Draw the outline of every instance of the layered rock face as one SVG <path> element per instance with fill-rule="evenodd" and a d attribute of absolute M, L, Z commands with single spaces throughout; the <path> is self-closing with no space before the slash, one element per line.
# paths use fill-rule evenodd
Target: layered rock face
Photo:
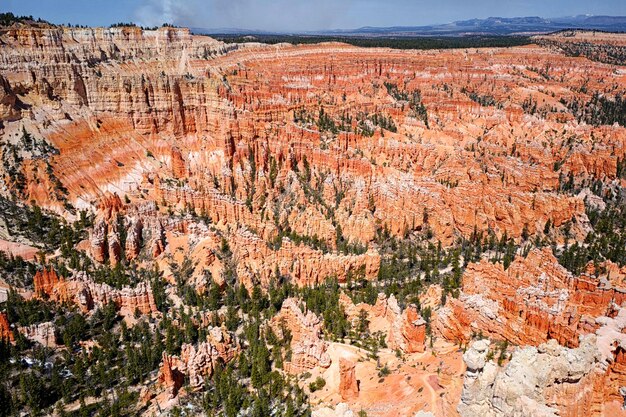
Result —
<path fill-rule="evenodd" d="M 594 412 L 600 408 L 606 409 L 608 401 L 623 407 L 626 396 L 626 390 L 622 387 L 626 386 L 626 309 L 621 307 L 609 317 L 600 317 L 595 321 L 602 326 L 596 331 L 597 339 L 597 347 L 600 353 L 601 363 L 601 369 L 604 373 L 603 378 L 594 386 L 595 402 L 590 409 Z M 626 411 L 621 412 L 626 415 Z M 616 409 L 619 407 L 612 407 Z"/>
<path fill-rule="evenodd" d="M 61 279 L 53 268 L 45 268 L 42 270 L 37 272 L 34 276 L 33 280 L 34 284 L 34 288 L 35 294 L 41 295 L 45 295 L 50 296 L 55 290 L 56 286 L 60 284 L 62 279 Z"/>
<path fill-rule="evenodd" d="M 131 215 L 127 217 L 125 207 L 118 194 L 107 193 L 100 199 L 89 241 L 90 245 L 90 252 L 95 261 L 102 263 L 107 262 L 114 266 L 124 258 L 129 261 L 137 258 L 143 246 L 143 222 L 140 217 Z M 124 242 L 119 238 L 124 236 Z"/>
<path fill-rule="evenodd" d="M 531 250 L 527 257 L 517 256 L 506 271 L 501 263 L 493 264 L 487 260 L 468 265 L 462 279 L 462 292 L 458 299 L 451 298 L 437 314 L 434 326 L 437 331 L 446 338 L 453 341 L 468 341 L 473 333 L 483 333 L 499 339 L 506 339 L 516 344 L 536 346 L 554 338 L 562 345 L 576 347 L 581 335 L 594 332 L 598 327 L 595 317 L 614 314 L 614 309 L 626 301 L 626 290 L 614 274 L 612 282 L 605 277 L 598 279 L 586 274 L 576 277 L 561 267 L 549 248 Z"/>
<path fill-rule="evenodd" d="M 495 346 L 490 347 L 488 341 L 474 342 L 464 357 L 468 368 L 462 400 L 459 410 L 463 416 L 493 415 L 582 416 L 599 416 L 617 412 L 623 400 L 621 387 L 626 385 L 623 351 L 626 312 L 622 307 L 626 292 L 621 286 L 624 281 L 620 269 L 609 263 L 606 269 L 614 273 L 596 276 L 591 265 L 588 273 L 575 277 L 559 265 L 549 248 L 541 250 L 532 250 L 527 257 L 518 256 L 505 271 L 501 264 L 484 261 L 468 266 L 463 276 L 462 291 L 458 299 L 449 298 L 447 303 L 436 312 L 433 326 L 436 332 L 451 341 L 467 342 L 476 334 L 482 334 L 498 340 L 506 340 L 520 346 L 513 354 L 511 361 L 501 369 L 493 362 L 484 361 L 490 349 L 495 352 Z"/>
<path fill-rule="evenodd" d="M 398 239 L 430 236 L 444 246 L 487 231 L 519 241 L 553 227 L 557 246 L 566 240 L 558 229 L 566 227 L 578 242 L 591 228 L 584 207 L 604 204 L 589 193 L 562 192 L 572 183 L 626 184 L 619 176 L 626 153 L 626 129 L 618 125 L 584 124 L 571 103 L 588 103 L 597 94 L 613 98 L 623 90 L 624 74 L 619 69 L 538 46 L 440 51 L 365 49 L 334 43 L 311 45 L 228 45 L 172 27 L 147 32 L 137 28 L 86 29 L 14 27 L 0 30 L 0 192 L 75 220 L 81 208 L 96 215 L 87 240 L 79 245 L 98 265 L 131 262 L 140 267 L 154 260 L 173 285 L 172 265 L 190 260 L 194 270 L 186 283 L 203 292 L 213 279 L 222 289 L 236 281 L 247 288 L 268 287 L 274 278 L 287 279 L 298 286 L 313 285 L 332 277 L 343 283 L 377 279 L 386 235 Z M 526 257 L 517 257 L 509 268 L 483 261 L 467 266 L 459 299 L 451 298 L 433 317 L 434 336 L 467 343 L 475 332 L 524 346 L 502 371 L 489 364 L 486 345 L 470 350 L 462 413 L 521 415 L 559 413 L 563 416 L 598 415 L 620 400 L 620 388 L 626 385 L 626 353 L 623 335 L 624 270 L 613 268 L 609 278 L 591 271 L 576 277 L 566 272 L 548 250 L 534 250 Z M 270 324 L 279 335 L 285 327 L 293 334 L 288 373 L 339 371 L 339 396 L 348 401 L 389 403 L 399 398 L 416 410 L 429 404 L 437 415 L 455 414 L 441 404 L 445 392 L 457 392 L 459 367 L 443 369 L 425 359 L 426 324 L 413 304 L 401 309 L 395 297 L 379 296 L 375 305 L 356 304 L 342 295 L 341 304 L 353 324 L 365 309 L 370 333 L 383 332 L 388 348 L 402 352 L 389 391 L 368 379 L 360 395 L 354 362 L 332 361 L 319 318 L 290 298 Z M 33 278 L 37 296 L 76 305 L 85 313 L 113 301 L 124 316 L 157 313 L 150 284 L 116 289 L 77 272 L 63 278 L 46 269 Z M 218 363 L 232 360 L 239 348 L 233 334 L 213 328 L 205 342 L 183 346 L 180 357 L 164 356 L 158 380 L 170 399 L 176 397 L 185 377 L 197 389 Z M 45 324 L 19 330 L 36 340 L 48 341 Z M 423 306 L 437 307 L 442 291 L 436 287 L 423 296 Z M 0 318 L 0 334 L 10 335 L 10 326 Z M 547 374 L 523 370 L 529 362 Z M 362 398 L 381 391 L 390 398 Z M 597 333 L 596 345 L 581 335 Z M 412 373 L 429 364 L 429 375 Z M 363 366 L 374 376 L 376 363 Z M 180 301 L 172 290 L 169 301 Z"/>
<path fill-rule="evenodd" d="M 183 381 L 187 377 L 192 388 L 201 388 L 204 384 L 205 378 L 210 377 L 218 363 L 225 364 L 231 361 L 241 349 L 234 336 L 223 328 L 213 327 L 208 332 L 207 339 L 196 346 L 189 344 L 182 344 L 180 357 L 164 354 L 158 377 L 158 384 L 170 393 L 172 397 L 176 395 Z"/>
<path fill-rule="evenodd" d="M 626 413 L 619 411 L 620 402 L 607 406 L 603 401 L 603 395 L 607 382 L 604 363 L 595 334 L 582 337 L 578 348 L 566 348 L 561 346 L 553 339 L 537 347 L 516 348 L 510 361 L 502 368 L 487 359 L 490 341 L 484 340 L 474 342 L 464 356 L 467 367 L 463 391 L 458 409 L 462 417 L 485 416 L 534 416 L 538 417 L 559 416 L 622 415 Z"/>
<path fill-rule="evenodd" d="M 8 120 L 6 121 L 16 120 L 20 118 L 20 102 L 16 95 L 13 91 L 10 84 L 4 77 L 0 76 L 0 121 Z"/>
<path fill-rule="evenodd" d="M 292 356 L 291 361 L 285 364 L 285 369 L 291 373 L 300 373 L 317 367 L 328 368 L 331 364 L 331 359 L 327 352 L 328 344 L 321 338 L 322 324 L 320 320 L 313 312 L 309 311 L 305 314 L 302 312 L 297 299 L 291 298 L 284 301 L 280 311 L 271 321 L 270 324 L 275 332 L 283 337 L 283 328 L 288 329 L 292 337 L 291 342 Z"/>
<path fill-rule="evenodd" d="M 235 256 L 239 261 L 238 267 L 238 274 L 249 289 L 255 276 L 263 287 L 268 286 L 271 278 L 277 269 L 293 279 L 294 283 L 300 286 L 308 286 L 323 283 L 326 278 L 335 277 L 341 282 L 345 282 L 350 272 L 362 271 L 364 276 L 369 280 L 376 279 L 380 262 L 380 256 L 373 250 L 360 255 L 346 255 L 327 253 L 318 250 L 314 250 L 304 245 L 296 245 L 287 239 L 282 242 L 281 248 L 277 251 L 271 250 L 266 243 L 250 232 L 243 232 L 232 238 L 236 245 Z"/>
<path fill-rule="evenodd" d="M 147 282 L 140 282 L 134 287 L 124 287 L 120 289 L 115 289 L 108 285 L 94 282 L 83 272 L 76 273 L 71 279 L 60 278 L 53 269 L 45 270 L 37 272 L 34 279 L 35 283 L 35 293 L 39 296 L 60 303 L 68 302 L 77 305 L 84 313 L 98 307 L 102 307 L 111 302 L 115 303 L 119 310 L 121 315 L 131 317 L 137 310 L 142 314 L 150 315 L 158 311 L 155 303 L 151 285 Z"/>
<path fill-rule="evenodd" d="M 403 312 L 392 294 L 388 299 L 384 293 L 380 293 L 374 306 L 364 303 L 354 304 L 350 298 L 342 293 L 340 297 L 340 303 L 353 325 L 357 326 L 362 309 L 366 313 L 370 332 L 383 331 L 386 336 L 386 343 L 389 348 L 407 353 L 424 352 L 426 335 L 426 323 L 419 314 L 415 305 L 408 305 Z"/>

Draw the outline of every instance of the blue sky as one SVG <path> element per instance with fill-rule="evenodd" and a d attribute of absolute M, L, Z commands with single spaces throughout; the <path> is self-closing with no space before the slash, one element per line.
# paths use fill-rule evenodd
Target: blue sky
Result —
<path fill-rule="evenodd" d="M 626 15 L 626 0 L 1 0 L 0 10 L 43 18 L 56 23 L 68 23 L 107 27 L 111 23 L 132 21 L 147 26 L 159 25 L 165 22 L 183 26 L 210 28 L 237 28 L 290 31 L 343 28 L 353 28 L 371 26 L 421 25 L 435 23 L 443 23 L 471 18 L 529 16 L 554 17 L 582 14 L 609 15 Z"/>

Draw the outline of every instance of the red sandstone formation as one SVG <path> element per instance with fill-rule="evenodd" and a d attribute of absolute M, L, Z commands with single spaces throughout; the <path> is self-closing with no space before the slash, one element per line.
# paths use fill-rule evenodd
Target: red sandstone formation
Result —
<path fill-rule="evenodd" d="M 468 265 L 463 277 L 461 296 L 457 299 L 450 298 L 444 307 L 438 311 L 434 326 L 441 335 L 452 341 L 468 341 L 472 332 L 480 332 L 502 339 L 506 339 L 516 344 L 536 346 L 553 338 L 563 345 L 576 347 L 580 335 L 594 332 L 598 326 L 595 322 L 596 317 L 611 314 L 614 305 L 618 306 L 626 301 L 626 288 L 619 287 L 605 279 L 597 279 L 585 274 L 575 278 L 560 265 L 548 247 L 542 250 L 532 250 L 527 257 L 517 256 L 506 271 L 500 263 L 493 264 L 487 261 Z"/>
<path fill-rule="evenodd" d="M 91 252 L 92 257 L 98 262 L 103 263 L 108 257 L 107 230 L 107 225 L 105 221 L 100 221 L 95 224 L 90 236 Z"/>
<path fill-rule="evenodd" d="M 144 231 L 145 236 L 151 235 L 156 255 L 166 254 L 175 254 L 182 251 L 198 265 L 192 281 L 202 282 L 202 273 L 205 268 L 210 270 L 214 281 L 221 286 L 225 284 L 221 276 L 225 266 L 220 256 L 222 238 L 227 239 L 232 252 L 232 259 L 238 261 L 232 266 L 236 269 L 239 280 L 250 290 L 257 284 L 268 288 L 278 269 L 282 276 L 290 278 L 293 283 L 300 286 L 313 285 L 323 282 L 326 278 L 335 277 L 341 282 L 345 282 L 349 276 L 361 276 L 370 280 L 376 279 L 378 272 L 380 257 L 376 251 L 369 251 L 363 254 L 348 254 L 326 253 L 303 244 L 296 245 L 287 238 L 283 240 L 279 249 L 273 249 L 268 242 L 249 230 L 243 228 L 232 231 L 216 232 L 200 222 L 189 219 L 176 222 L 163 219 L 159 226 L 150 226 L 147 222 L 154 225 L 154 218 L 143 217 L 146 224 Z M 154 231 L 162 226 L 163 233 Z M 160 234 L 165 238 L 155 239 Z"/>
<path fill-rule="evenodd" d="M 419 314 L 415 305 L 409 305 L 403 312 L 401 320 L 400 334 L 390 339 L 396 341 L 389 347 L 393 348 L 393 344 L 399 349 L 407 353 L 424 352 L 425 348 L 426 330 L 426 323 Z"/>
<path fill-rule="evenodd" d="M 117 214 L 124 212 L 124 206 L 118 194 L 112 194 L 108 193 L 102 198 L 99 201 L 97 209 L 98 209 L 98 217 L 107 221 L 114 220 Z"/>
<path fill-rule="evenodd" d="M 54 292 L 55 288 L 58 284 L 62 282 L 62 278 L 59 277 L 56 272 L 53 268 L 44 268 L 43 270 L 39 271 L 35 274 L 33 279 L 34 283 L 34 288 L 35 294 L 39 295 L 43 295 L 50 296 Z"/>
<path fill-rule="evenodd" d="M 181 153 L 179 149 L 174 147 L 171 152 L 172 176 L 177 179 L 185 178 L 187 175 L 187 170 L 185 162 Z"/>
<path fill-rule="evenodd" d="M 358 396 L 359 392 L 358 382 L 356 378 L 355 371 L 355 363 L 349 360 L 340 357 L 339 363 L 340 375 L 340 380 L 339 391 L 341 396 L 344 401 L 348 401 L 352 400 Z"/>
<path fill-rule="evenodd" d="M 142 217 L 150 213 L 140 212 L 135 208 L 131 216 L 117 194 L 107 194 L 100 200 L 93 230 L 90 235 L 90 251 L 92 256 L 96 261 L 101 263 L 109 261 L 113 265 L 118 264 L 124 255 L 126 260 L 130 261 L 138 257 L 143 247 L 143 240 L 144 224 Z M 125 238 L 124 248 L 120 238 L 123 231 Z M 154 239 L 156 243 L 160 240 L 160 236 Z M 117 230 L 121 228 L 125 230 Z"/>
<path fill-rule="evenodd" d="M 340 302 L 350 321 L 355 325 L 359 318 L 360 310 L 366 311 L 369 323 L 370 332 L 383 331 L 386 335 L 386 342 L 389 348 L 407 353 L 424 352 L 426 335 L 426 323 L 419 314 L 415 305 L 410 305 L 402 312 L 393 294 L 388 299 L 383 293 L 379 294 L 376 304 L 372 306 L 364 303 L 354 305 L 349 297 L 342 293 L 340 297 Z"/>
<path fill-rule="evenodd" d="M 35 286 L 35 293 L 39 296 L 43 296 L 50 300 L 61 303 L 68 302 L 78 305 L 82 311 L 86 312 L 105 305 L 110 302 L 114 302 L 120 310 L 120 314 L 124 316 L 132 316 L 136 311 L 149 315 L 158 311 L 153 296 L 151 285 L 145 282 L 138 283 L 134 288 L 126 287 L 119 290 L 113 288 L 106 284 L 95 283 L 82 272 L 76 274 L 71 280 L 59 277 L 53 269 L 38 271 L 34 278 Z"/>
<path fill-rule="evenodd" d="M 0 339 L 5 340 L 9 340 L 7 341 L 12 342 L 14 341 L 14 337 L 13 332 L 8 321 L 7 314 L 5 313 L 0 313 Z"/>
<path fill-rule="evenodd" d="M 120 198 L 117 194 L 107 194 L 99 201 L 97 214 L 94 227 L 90 237 L 91 247 L 91 254 L 96 261 L 102 263 L 108 261 L 113 265 L 117 264 L 122 258 L 122 252 L 130 246 L 130 254 L 136 256 L 140 248 L 141 235 L 132 230 L 133 224 L 126 233 L 131 234 L 131 242 L 126 242 L 126 248 L 121 248 L 119 225 L 117 216 L 124 212 L 124 206 Z"/>
<path fill-rule="evenodd" d="M 588 273 L 575 277 L 560 266 L 549 248 L 531 251 L 526 258 L 518 255 L 506 271 L 500 263 L 493 264 L 487 261 L 468 265 L 463 277 L 462 291 L 458 299 L 448 298 L 447 304 L 436 312 L 433 327 L 437 333 L 452 341 L 466 342 L 475 334 L 480 333 L 500 340 L 505 339 L 519 345 L 537 346 L 547 342 L 574 348 L 578 347 L 584 335 L 596 333 L 598 337 L 589 354 L 601 357 L 599 363 L 590 365 L 575 378 L 568 380 L 579 385 L 557 384 L 543 388 L 541 400 L 523 405 L 509 403 L 509 407 L 521 407 L 529 414 L 530 407 L 534 410 L 548 402 L 565 416 L 602 415 L 610 409 L 618 409 L 610 405 L 623 402 L 620 388 L 626 384 L 626 369 L 622 347 L 626 342 L 623 331 L 626 327 L 626 310 L 620 307 L 626 302 L 626 289 L 617 285 L 623 285 L 623 275 L 607 265 L 616 274 L 595 276 Z M 476 415 L 485 404 L 480 400 L 460 414 L 464 416 Z M 577 402 L 565 401 L 576 391 Z M 529 366 L 536 370 L 537 363 L 531 360 Z M 493 396 L 505 395 L 495 390 Z M 587 269 L 593 274 L 593 266 Z M 496 398 L 494 404 L 500 401 Z"/>
<path fill-rule="evenodd" d="M 142 247 L 143 241 L 142 232 L 143 234 L 143 224 L 141 219 L 130 219 L 129 226 L 127 232 L 125 248 L 125 256 L 128 261 L 131 261 L 136 258 L 139 254 Z"/>
<path fill-rule="evenodd" d="M 430 307 L 433 311 L 441 304 L 442 294 L 443 290 L 441 286 L 437 284 L 431 284 L 425 292 L 421 293 L 419 299 L 420 305 L 423 309 Z"/>
<path fill-rule="evenodd" d="M 292 338 L 291 342 L 292 356 L 291 361 L 285 364 L 285 369 L 291 373 L 300 373 L 317 367 L 328 368 L 332 362 L 327 352 L 327 343 L 321 339 L 321 334 L 322 324 L 318 317 L 312 312 L 303 313 L 296 299 L 291 298 L 284 301 L 280 312 L 271 320 L 270 324 L 276 333 L 282 336 L 283 332 L 283 326 L 290 331 Z"/>
<path fill-rule="evenodd" d="M 231 246 L 242 259 L 240 272 L 248 287 L 258 277 L 263 285 L 276 267 L 302 285 L 323 281 L 327 276 L 359 273 L 364 265 L 367 279 L 377 276 L 379 257 L 372 242 L 380 226 L 398 237 L 428 229 L 446 245 L 457 237 L 488 230 L 514 237 L 542 230 L 548 219 L 556 228 L 575 218 L 573 233 L 582 237 L 587 224 L 582 199 L 558 193 L 560 175 L 615 178 L 617 160 L 624 157 L 626 134 L 622 127 L 580 125 L 559 100 L 589 99 L 591 92 L 622 81 L 604 66 L 537 47 L 438 52 L 362 49 L 340 44 L 298 46 L 226 45 L 208 38 L 192 36 L 186 29 L 164 28 L 154 31 L 126 28 L 98 29 L 12 28 L 2 33 L 0 112 L 7 121 L 6 133 L 19 132 L 23 126 L 58 148 L 59 154 L 50 157 L 52 171 L 68 192 L 68 202 L 85 208 L 113 193 L 156 202 L 161 208 L 205 214 L 220 231 L 247 230 L 252 233 Z M 117 263 L 123 254 L 133 260 L 142 246 L 138 223 L 127 224 L 132 239 L 122 248 L 112 213 L 126 209 L 119 198 L 99 205 L 110 213 L 99 217 L 91 234 L 91 254 L 96 261 Z M 61 202 L 35 183 L 46 175 L 31 175 L 31 167 L 46 168 L 25 154 L 28 197 L 42 205 L 63 212 Z M 330 253 L 291 246 L 285 239 L 282 246 L 266 245 L 277 238 L 278 227 L 325 242 Z M 338 134 L 320 130 L 315 123 L 294 121 L 295 109 L 317 117 L 321 106 L 337 125 L 345 114 L 352 119 Z M 393 119 L 397 132 L 374 127 L 371 137 L 359 130 L 358 114 L 385 115 Z M 368 253 L 360 256 L 334 254 L 339 229 L 348 242 L 371 245 Z M 407 101 L 380 86 L 388 84 L 407 94 L 418 91 L 428 117 L 417 117 Z M 168 244 L 158 237 L 145 242 L 156 257 L 165 251 Z M 469 92 L 492 96 L 498 106 L 482 106 L 471 99 Z M 544 68 L 551 64 L 550 83 L 533 76 L 529 68 Z M 32 121 L 22 119 L 18 98 L 28 103 Z M 538 113 L 525 112 L 522 106 L 529 97 L 537 101 Z M 588 94 L 569 87 L 584 83 Z M 142 215 L 134 220 L 150 223 Z"/>
<path fill-rule="evenodd" d="M 177 358 L 169 356 L 166 352 L 163 352 L 162 359 L 162 363 L 159 372 L 157 381 L 158 385 L 169 393 L 170 398 L 174 398 L 183 384 L 185 375 L 178 369 L 178 362 Z"/>
<path fill-rule="evenodd" d="M 340 282 L 345 282 L 348 274 L 363 271 L 365 278 L 372 280 L 377 276 L 380 261 L 380 257 L 375 251 L 369 251 L 362 255 L 351 255 L 325 254 L 318 250 L 314 250 L 304 245 L 296 246 L 286 238 L 278 251 L 271 250 L 265 242 L 251 233 L 242 231 L 233 236 L 236 257 L 239 261 L 237 267 L 239 276 L 248 288 L 252 288 L 252 277 L 258 277 L 262 286 L 269 286 L 270 279 L 277 269 L 285 276 L 290 276 L 295 283 L 300 286 L 314 285 L 322 282 L 329 277 L 337 277 Z"/>
<path fill-rule="evenodd" d="M 240 349 L 238 342 L 234 336 L 223 328 L 214 327 L 210 329 L 206 340 L 195 346 L 188 344 L 183 344 L 180 357 L 163 354 L 163 361 L 159 373 L 158 379 L 160 386 L 168 390 L 172 397 L 176 396 L 184 378 L 188 378 L 190 385 L 194 388 L 202 387 L 206 378 L 211 376 L 216 365 L 220 362 L 224 364 L 232 361 Z"/>

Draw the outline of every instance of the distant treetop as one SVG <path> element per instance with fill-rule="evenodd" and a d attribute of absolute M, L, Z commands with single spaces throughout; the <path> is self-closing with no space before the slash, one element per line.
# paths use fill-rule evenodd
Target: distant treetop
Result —
<path fill-rule="evenodd" d="M 125 27 L 139 27 L 144 30 L 156 30 L 160 27 L 158 26 L 147 27 L 145 26 L 140 26 L 133 22 L 126 23 L 122 22 L 121 22 L 110 25 L 110 28 Z M 175 28 L 179 27 L 169 23 L 163 23 L 161 27 Z"/>
<path fill-rule="evenodd" d="M 110 25 L 110 28 L 123 27 L 138 27 L 138 25 L 132 22 L 125 23 L 123 22 L 119 22 Z"/>
<path fill-rule="evenodd" d="M 5 13 L 0 13 L 0 26 L 9 26 L 16 23 L 24 23 L 28 24 L 37 23 L 41 23 L 50 25 L 50 23 L 40 18 L 36 19 L 31 15 L 29 16 L 17 16 L 10 12 Z"/>

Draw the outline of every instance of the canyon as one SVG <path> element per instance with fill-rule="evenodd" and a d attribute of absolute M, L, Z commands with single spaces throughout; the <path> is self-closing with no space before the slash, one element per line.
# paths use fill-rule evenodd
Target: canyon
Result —
<path fill-rule="evenodd" d="M 534 38 L 526 46 L 430 50 L 363 48 L 340 43 L 294 44 L 226 43 L 170 26 L 149 30 L 137 27 L 81 28 L 30 22 L 0 27 L 0 193 L 6 213 L 0 220 L 1 283 L 16 290 L 0 313 L 0 336 L 30 359 L 42 344 L 58 359 L 73 354 L 63 378 L 70 382 L 85 363 L 98 363 L 99 372 L 116 357 L 126 385 L 116 395 L 134 397 L 136 415 L 160 415 L 187 406 L 193 413 L 245 405 L 249 410 L 288 409 L 295 415 L 440 416 L 622 416 L 626 387 L 626 272 L 623 235 L 616 236 L 626 193 L 626 130 L 616 109 L 626 88 L 626 71 L 615 58 L 626 42 L 624 34 L 556 34 Z M 84 395 L 57 399 L 44 407 L 52 415 L 54 403 L 66 411 L 88 408 Z M 102 352 L 119 345 L 127 360 Z M 142 369 L 133 349 L 152 367 Z M 105 407 L 91 393 L 86 400 Z M 598 120 L 601 110 L 615 118 Z M 615 212 L 613 224 L 601 214 Z"/>

